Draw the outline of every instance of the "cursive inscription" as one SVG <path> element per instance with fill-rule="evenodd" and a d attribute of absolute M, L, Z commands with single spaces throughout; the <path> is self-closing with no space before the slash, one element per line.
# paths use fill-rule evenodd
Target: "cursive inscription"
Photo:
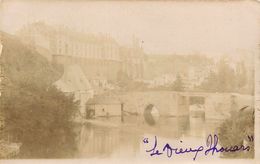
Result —
<path fill-rule="evenodd" d="M 250 146 L 239 145 L 235 145 L 227 147 L 224 147 L 218 146 L 218 137 L 217 135 L 213 135 L 213 137 L 211 134 L 207 136 L 206 143 L 204 146 L 202 145 L 195 147 L 179 148 L 173 146 L 168 143 L 165 143 L 163 147 L 161 148 L 158 147 L 157 142 L 157 136 L 154 137 L 154 141 L 151 149 L 146 150 L 146 152 L 150 154 L 150 156 L 159 156 L 165 154 L 169 158 L 173 157 L 175 155 L 180 155 L 189 153 L 193 153 L 194 155 L 193 160 L 195 161 L 197 157 L 200 153 L 205 156 L 210 155 L 208 154 L 214 155 L 215 153 L 224 152 L 231 152 L 244 151 L 248 151 L 250 150 Z M 148 138 L 144 138 L 143 141 L 144 144 L 149 144 L 150 140 Z"/>

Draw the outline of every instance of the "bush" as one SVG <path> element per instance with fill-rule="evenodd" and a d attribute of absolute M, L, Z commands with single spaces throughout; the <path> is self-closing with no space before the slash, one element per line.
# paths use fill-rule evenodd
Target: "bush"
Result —
<path fill-rule="evenodd" d="M 9 134 L 11 137 L 13 142 L 22 142 L 20 158 L 56 158 L 73 156 L 73 151 L 74 153 L 76 148 L 75 141 L 75 135 L 73 132 L 73 124 L 71 118 L 77 109 L 77 103 L 73 102 L 73 97 L 66 96 L 55 88 L 51 87 L 47 89 L 39 88 L 32 86 L 28 88 L 13 88 L 9 90 L 9 94 L 5 96 L 5 104 L 4 108 L 5 120 L 5 134 Z"/>
<path fill-rule="evenodd" d="M 4 134 L 2 135 L 12 142 L 18 142 L 22 143 L 19 156 L 21 158 L 58 158 L 71 157 L 76 148 L 75 141 L 75 135 L 73 131 L 73 123 L 70 119 L 78 108 L 78 104 L 72 96 L 67 96 L 52 86 L 53 82 L 60 78 L 62 72 L 37 52 L 25 46 L 15 37 L 4 33 L 0 33 L 4 46 L 1 58 L 1 63 L 4 70 L 5 80 L 1 82 L 4 84 L 4 92 L 1 98 L 1 112 L 3 112 L 5 120 Z"/>
<path fill-rule="evenodd" d="M 229 157 L 238 158 L 253 158 L 254 156 L 254 142 L 250 142 L 248 138 L 248 136 L 254 136 L 254 113 L 252 108 L 248 108 L 245 110 L 243 110 L 232 114 L 231 118 L 228 119 L 223 122 L 219 130 L 219 137 L 220 145 L 224 147 L 227 147 L 236 145 L 240 146 L 241 144 L 245 145 L 244 141 L 246 141 L 250 147 L 250 151 L 248 152 L 243 152 L 239 151 L 237 152 L 233 152 L 223 153 L 223 157 L 231 158 Z"/>

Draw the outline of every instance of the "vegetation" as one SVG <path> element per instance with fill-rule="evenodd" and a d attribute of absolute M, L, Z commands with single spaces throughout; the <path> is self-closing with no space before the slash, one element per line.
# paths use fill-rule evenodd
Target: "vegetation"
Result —
<path fill-rule="evenodd" d="M 208 79 L 203 82 L 198 88 L 202 90 L 202 91 L 217 92 L 236 92 L 240 93 L 253 94 L 254 89 L 253 88 L 254 84 L 252 79 L 247 79 L 247 73 L 244 62 L 240 62 L 236 64 L 236 69 L 231 68 L 228 62 L 225 58 L 222 58 L 217 64 L 217 70 L 214 72 L 210 72 Z"/>
<path fill-rule="evenodd" d="M 120 90 L 129 91 L 140 91 L 149 90 L 146 84 L 140 81 L 139 83 L 139 81 L 135 81 L 128 76 L 127 74 L 120 71 L 119 71 L 117 75 L 118 86 L 122 89 Z"/>
<path fill-rule="evenodd" d="M 219 137 L 220 145 L 224 147 L 228 147 L 236 145 L 240 146 L 241 145 L 250 146 L 250 151 L 242 151 L 223 153 L 223 157 L 230 158 L 253 158 L 254 156 L 254 142 L 248 138 L 252 136 L 254 136 L 254 109 L 252 108 L 247 107 L 247 108 L 238 112 L 232 114 L 231 118 L 228 119 L 223 122 L 219 130 Z"/>
<path fill-rule="evenodd" d="M 73 131 L 73 124 L 71 118 L 77 109 L 78 102 L 74 102 L 73 96 L 67 96 L 52 86 L 53 82 L 58 79 L 62 72 L 56 67 L 35 51 L 26 47 L 15 38 L 4 33 L 2 35 L 4 47 L 1 60 L 3 64 L 6 77 L 5 82 L 4 92 L 1 98 L 2 103 L 1 110 L 5 118 L 4 137 L 12 142 L 17 142 L 22 143 L 19 156 L 21 158 L 58 158 L 71 157 L 76 148 L 75 141 L 75 135 Z"/>
<path fill-rule="evenodd" d="M 172 89 L 175 91 L 184 91 L 184 86 L 180 75 L 177 75 L 177 77 L 174 83 L 173 84 Z"/>

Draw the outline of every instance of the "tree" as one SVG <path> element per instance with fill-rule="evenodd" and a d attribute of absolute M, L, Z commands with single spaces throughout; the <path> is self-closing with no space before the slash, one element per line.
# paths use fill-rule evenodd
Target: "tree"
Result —
<path fill-rule="evenodd" d="M 120 87 L 124 87 L 129 84 L 132 80 L 130 78 L 125 72 L 121 71 L 120 70 L 117 74 L 117 80 Z"/>
<path fill-rule="evenodd" d="M 217 67 L 216 72 L 211 71 L 209 74 L 208 78 L 198 87 L 205 91 L 216 92 L 216 91 L 221 92 L 232 92 L 236 91 L 236 87 L 237 77 L 235 73 L 234 69 L 232 69 L 225 58 L 223 58 L 217 63 Z"/>
<path fill-rule="evenodd" d="M 180 75 L 178 74 L 172 88 L 173 88 L 174 91 L 183 91 L 184 89 L 183 83 Z"/>
<path fill-rule="evenodd" d="M 253 136 L 254 136 L 254 116 L 255 118 L 254 112 L 254 108 L 250 107 L 245 107 L 247 108 L 241 109 L 240 110 L 233 113 L 232 113 L 231 117 L 223 121 L 223 122 L 220 126 L 218 131 L 219 139 L 219 144 L 224 147 L 229 147 L 231 146 L 244 144 L 243 141 L 248 141 L 247 145 L 250 146 L 250 150 L 245 152 L 241 151 L 233 152 L 223 152 L 223 157 L 231 158 L 253 158 L 254 156 L 254 142 L 250 141 L 248 137 Z"/>
<path fill-rule="evenodd" d="M 5 100 L 4 110 L 5 120 L 5 133 L 12 137 L 11 138 L 12 142 L 18 142 L 22 144 L 19 157 L 24 158 L 55 158 L 68 157 L 72 156 L 76 149 L 75 140 L 75 135 L 73 131 L 73 124 L 71 118 L 77 110 L 77 102 L 74 102 L 72 96 L 66 96 L 54 87 L 44 88 L 40 88 L 32 84 L 27 88 L 22 88 L 15 86 L 6 89 L 6 93 L 10 93 L 5 95 L 4 94 Z"/>
<path fill-rule="evenodd" d="M 4 48 L 1 56 L 1 60 L 3 64 L 5 76 L 6 77 L 4 91 L 1 97 L 1 112 L 3 112 L 5 123 L 3 137 L 9 138 L 11 142 L 17 142 L 21 143 L 19 158 L 58 158 L 71 157 L 76 148 L 75 136 L 72 119 L 71 118 L 78 109 L 78 102 L 74 102 L 73 96 L 66 95 L 52 86 L 53 82 L 60 78 L 62 73 L 58 69 L 39 53 L 22 44 L 18 39 L 13 36 L 1 32 Z"/>
<path fill-rule="evenodd" d="M 211 70 L 208 77 L 199 87 L 199 89 L 202 89 L 204 91 L 216 92 L 218 88 L 217 87 L 217 83 L 216 83 L 218 76 L 217 78 L 217 73 L 216 73 L 212 71 Z"/>

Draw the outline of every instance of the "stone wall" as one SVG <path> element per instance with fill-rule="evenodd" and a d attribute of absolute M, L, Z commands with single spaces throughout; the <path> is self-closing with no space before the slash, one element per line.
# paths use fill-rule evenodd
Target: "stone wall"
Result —
<path fill-rule="evenodd" d="M 117 79 L 118 72 L 120 71 L 122 66 L 120 61 L 112 60 L 111 60 L 89 59 L 77 57 L 68 56 L 58 55 L 53 55 L 53 60 L 58 63 L 64 65 L 64 66 L 72 64 L 76 64 L 80 66 L 85 75 L 89 80 L 98 79 L 105 79 L 111 81 L 116 81 Z"/>
<path fill-rule="evenodd" d="M 158 110 L 161 116 L 170 116 L 183 115 L 187 115 L 188 113 L 188 104 L 186 99 L 184 98 L 183 102 L 181 102 L 181 96 L 178 92 L 166 91 L 151 91 L 147 92 L 128 92 L 124 94 L 118 95 L 119 99 L 124 103 L 124 109 L 125 111 L 136 112 L 139 114 L 143 114 L 144 110 L 149 104 L 153 104 Z"/>
<path fill-rule="evenodd" d="M 224 119 L 229 117 L 232 107 L 232 97 L 235 96 L 235 110 L 238 110 L 245 106 L 249 106 L 253 107 L 254 103 L 254 97 L 250 95 L 246 95 L 227 93 L 197 93 L 166 91 L 150 91 L 146 92 L 129 92 L 122 94 L 117 95 L 119 100 L 124 103 L 124 110 L 132 112 L 136 112 L 142 114 L 147 105 L 151 104 L 155 105 L 159 112 L 161 116 L 182 116 L 189 115 L 190 97 L 197 96 L 204 97 L 205 101 L 204 107 L 206 119 Z"/>

